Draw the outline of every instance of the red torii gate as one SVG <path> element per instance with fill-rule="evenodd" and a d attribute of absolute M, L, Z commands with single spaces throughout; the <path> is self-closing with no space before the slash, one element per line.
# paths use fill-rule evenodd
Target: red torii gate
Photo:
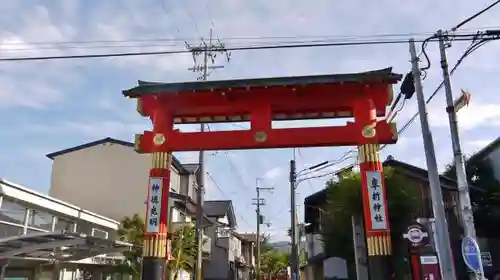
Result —
<path fill-rule="evenodd" d="M 385 116 L 387 107 L 393 99 L 392 85 L 398 82 L 403 76 L 392 73 L 392 67 L 381 70 L 351 74 L 326 75 L 217 81 L 202 81 L 182 83 L 156 83 L 140 82 L 137 87 L 122 92 L 126 97 L 137 98 L 138 112 L 152 120 L 153 129 L 135 137 L 136 151 L 143 153 L 152 153 L 153 162 L 150 173 L 144 246 L 142 279 L 159 280 L 163 277 L 165 263 L 168 259 L 167 250 L 168 200 L 172 152 L 181 151 L 249 149 L 337 146 L 358 145 L 360 167 L 362 175 L 364 211 L 370 272 L 372 279 L 389 279 L 391 271 L 389 265 L 391 252 L 390 233 L 381 162 L 378 153 L 380 144 L 394 144 L 397 140 L 396 125 L 376 118 Z M 225 122 L 250 122 L 250 129 L 230 131 L 183 132 L 173 128 L 175 124 L 218 123 Z M 343 126 L 288 128 L 272 128 L 272 121 L 326 119 L 331 118 L 354 118 Z"/>

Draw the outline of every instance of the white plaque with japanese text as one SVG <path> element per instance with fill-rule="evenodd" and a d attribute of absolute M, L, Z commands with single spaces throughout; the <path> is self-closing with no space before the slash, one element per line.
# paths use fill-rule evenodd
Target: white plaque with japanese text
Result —
<path fill-rule="evenodd" d="M 371 230 L 384 230 L 388 228 L 386 213 L 385 208 L 386 207 L 384 197 L 385 197 L 383 188 L 382 187 L 382 173 L 378 171 L 367 171 L 366 173 L 369 203 L 370 210 L 371 226 Z"/>
<path fill-rule="evenodd" d="M 160 218 L 162 198 L 162 186 L 163 182 L 162 178 L 150 178 L 149 181 L 148 210 L 147 208 L 146 223 L 147 223 L 146 230 L 147 233 L 158 233 L 160 228 Z"/>

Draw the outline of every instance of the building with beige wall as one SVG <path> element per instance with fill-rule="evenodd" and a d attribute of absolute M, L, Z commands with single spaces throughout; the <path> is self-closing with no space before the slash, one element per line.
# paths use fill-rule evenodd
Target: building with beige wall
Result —
<path fill-rule="evenodd" d="M 111 138 L 106 138 L 100 140 L 55 152 L 46 156 L 53 160 L 51 179 L 50 196 L 75 204 L 107 217 L 120 221 L 125 216 L 130 216 L 136 213 L 144 216 L 146 207 L 145 203 L 149 170 L 151 163 L 151 154 L 137 154 L 132 143 Z M 171 177 L 171 192 L 182 195 L 185 199 L 172 200 L 170 205 L 175 206 L 171 212 L 171 221 L 185 220 L 185 216 L 194 213 L 197 188 L 196 180 L 198 164 L 188 164 L 182 165 L 174 156 Z"/>
<path fill-rule="evenodd" d="M 150 154 L 140 154 L 135 151 L 133 143 L 111 138 L 105 138 L 96 141 L 58 151 L 47 155 L 53 161 L 49 194 L 53 197 L 75 204 L 107 217 L 120 221 L 124 216 L 131 216 L 137 213 L 145 217 L 148 178 L 152 159 Z M 172 162 L 169 201 L 169 221 L 171 228 L 186 222 L 191 222 L 196 212 L 196 198 L 198 190 L 197 179 L 199 175 L 199 164 L 181 164 L 174 156 Z M 204 234 L 205 244 L 202 249 L 206 257 L 210 257 L 212 246 L 211 238 Z M 190 279 L 190 273 L 182 270 L 178 279 Z M 212 224 L 206 216 L 205 223 Z"/>

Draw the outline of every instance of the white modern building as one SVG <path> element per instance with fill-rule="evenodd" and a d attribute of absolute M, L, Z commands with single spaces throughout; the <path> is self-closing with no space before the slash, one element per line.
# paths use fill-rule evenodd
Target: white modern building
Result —
<path fill-rule="evenodd" d="M 90 211 L 40 193 L 19 185 L 0 179 L 0 264 L 2 268 L 0 278 L 21 280 L 44 279 L 54 279 L 54 273 L 64 280 L 81 279 L 84 275 L 105 273 L 110 264 L 122 261 L 121 252 L 130 249 L 130 245 L 123 242 L 115 241 L 119 222 L 102 216 Z M 115 254 L 105 255 L 110 252 Z"/>

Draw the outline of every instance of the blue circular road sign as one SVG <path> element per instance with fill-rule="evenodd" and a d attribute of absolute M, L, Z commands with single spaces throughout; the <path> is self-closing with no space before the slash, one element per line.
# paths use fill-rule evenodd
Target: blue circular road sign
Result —
<path fill-rule="evenodd" d="M 466 237 L 462 239 L 461 247 L 462 255 L 465 263 L 468 267 L 468 268 L 477 273 L 483 272 L 482 271 L 482 264 L 480 250 L 478 245 L 475 239 L 471 237 Z"/>

